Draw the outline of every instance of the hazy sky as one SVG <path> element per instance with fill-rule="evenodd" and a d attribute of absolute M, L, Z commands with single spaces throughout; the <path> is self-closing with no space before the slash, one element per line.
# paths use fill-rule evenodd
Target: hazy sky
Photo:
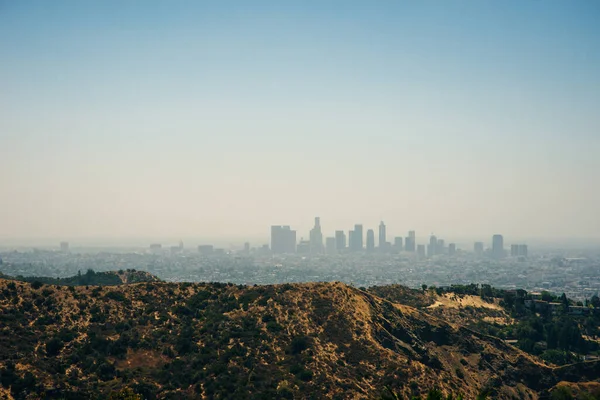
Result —
<path fill-rule="evenodd" d="M 157 237 L 268 237 L 271 224 L 290 224 L 306 238 L 314 216 L 320 215 L 326 236 L 357 223 L 374 228 L 384 218 L 392 235 L 415 229 L 420 234 L 472 237 L 502 232 L 507 237 L 575 237 L 600 239 L 600 2 L 594 1 L 171 1 L 0 1 L 0 238 Z"/>

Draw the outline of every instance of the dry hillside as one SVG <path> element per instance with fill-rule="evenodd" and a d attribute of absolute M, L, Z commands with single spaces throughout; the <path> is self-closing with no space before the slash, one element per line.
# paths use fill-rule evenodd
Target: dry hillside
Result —
<path fill-rule="evenodd" d="M 445 393 L 463 394 L 468 400 L 484 392 L 497 399 L 533 399 L 563 379 L 561 375 L 501 340 L 480 334 L 407 305 L 391 302 L 375 295 L 340 283 L 314 283 L 248 287 L 228 284 L 204 284 L 151 282 L 110 287 L 62 287 L 0 280 L 0 380 L 5 394 L 8 389 L 14 398 L 105 398 L 110 393 L 128 387 L 148 398 L 295 398 L 372 399 L 394 393 L 400 399 L 422 394 L 436 387 Z"/>

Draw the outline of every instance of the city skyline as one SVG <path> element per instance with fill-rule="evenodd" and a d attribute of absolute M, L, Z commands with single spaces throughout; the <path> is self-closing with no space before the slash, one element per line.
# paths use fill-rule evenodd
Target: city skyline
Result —
<path fill-rule="evenodd" d="M 359 221 L 375 229 L 382 218 L 391 227 L 479 238 L 493 230 L 511 237 L 582 238 L 600 240 L 600 190 L 596 183 L 600 169 L 600 45 L 599 6 L 594 2 L 352 2 L 177 2 L 145 1 L 143 7 L 112 0 L 97 2 L 29 1 L 2 2 L 0 14 L 0 77 L 0 183 L 0 241 L 31 238 L 109 238 L 268 237 L 266 226 L 283 221 L 307 233 L 313 215 L 321 215 L 329 226 L 348 227 Z"/>

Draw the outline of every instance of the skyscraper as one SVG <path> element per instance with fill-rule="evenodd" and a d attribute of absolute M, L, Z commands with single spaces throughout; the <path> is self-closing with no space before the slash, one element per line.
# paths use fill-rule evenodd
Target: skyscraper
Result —
<path fill-rule="evenodd" d="M 380 252 L 384 252 L 387 246 L 386 245 L 386 226 L 383 221 L 381 221 L 379 227 L 379 231 L 378 242 L 379 250 Z"/>
<path fill-rule="evenodd" d="M 475 242 L 474 245 L 474 253 L 479 256 L 480 256 L 483 254 L 484 250 L 484 246 L 483 242 Z"/>
<path fill-rule="evenodd" d="M 406 251 L 410 252 L 414 252 L 416 249 L 416 236 L 415 231 L 409 231 L 408 236 L 405 241 L 405 247 Z"/>
<path fill-rule="evenodd" d="M 336 249 L 336 238 L 334 237 L 329 237 L 327 238 L 326 239 L 326 250 L 327 254 L 336 254 L 337 250 Z"/>
<path fill-rule="evenodd" d="M 494 234 L 492 240 L 492 257 L 499 259 L 504 257 L 505 256 L 504 249 L 503 236 L 499 234 Z"/>
<path fill-rule="evenodd" d="M 350 247 L 352 251 L 362 251 L 364 246 L 363 245 L 363 228 L 362 224 L 356 224 L 351 234 L 352 238 L 350 241 Z"/>
<path fill-rule="evenodd" d="M 515 244 L 512 244 L 511 247 L 511 257 L 517 257 L 518 255 L 518 249 L 519 245 Z"/>
<path fill-rule="evenodd" d="M 421 244 L 417 246 L 417 254 L 419 258 L 424 258 L 425 256 L 425 245 L 421 245 Z"/>
<path fill-rule="evenodd" d="M 271 226 L 271 250 L 273 254 L 296 253 L 296 230 L 291 230 L 289 226 Z"/>
<path fill-rule="evenodd" d="M 448 254 L 451 256 L 455 254 L 456 252 L 456 244 L 454 243 L 450 243 L 448 247 Z"/>
<path fill-rule="evenodd" d="M 436 236 L 435 235 L 431 235 L 429 244 L 427 248 L 427 256 L 430 257 L 434 256 L 436 254 L 438 245 L 438 241 Z"/>
<path fill-rule="evenodd" d="M 68 253 L 69 251 L 69 243 L 65 241 L 64 241 L 60 243 L 60 249 L 62 253 Z"/>
<path fill-rule="evenodd" d="M 310 232 L 310 241 L 311 253 L 317 254 L 323 252 L 323 236 L 321 230 L 320 221 L 320 217 L 315 217 L 315 224 L 313 228 Z"/>
<path fill-rule="evenodd" d="M 528 250 L 527 245 L 523 244 L 512 244 L 511 247 L 511 257 L 527 257 L 528 253 Z"/>
<path fill-rule="evenodd" d="M 528 246 L 525 244 L 520 244 L 522 245 L 518 245 L 518 255 L 522 257 L 528 257 Z"/>
<path fill-rule="evenodd" d="M 373 252 L 375 248 L 375 237 L 373 229 L 369 229 L 368 231 L 367 229 L 366 242 L 366 248 L 368 252 Z"/>
<path fill-rule="evenodd" d="M 344 231 L 339 230 L 335 232 L 336 248 L 338 252 L 343 251 L 346 247 L 346 236 L 344 232 Z"/>
<path fill-rule="evenodd" d="M 394 251 L 399 252 L 403 250 L 403 238 L 401 237 L 395 237 L 394 240 Z"/>

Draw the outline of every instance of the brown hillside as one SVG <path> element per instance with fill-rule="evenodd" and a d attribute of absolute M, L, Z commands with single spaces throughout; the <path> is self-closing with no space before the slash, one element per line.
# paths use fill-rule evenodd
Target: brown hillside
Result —
<path fill-rule="evenodd" d="M 395 303 L 340 283 L 314 283 L 248 287 L 228 284 L 176 284 L 157 282 L 99 288 L 44 286 L 34 289 L 30 284 L 0 280 L 0 372 L 3 388 L 10 388 L 14 398 L 104 398 L 109 393 L 129 386 L 146 398 L 337 398 L 378 398 L 387 391 L 406 397 L 425 393 L 433 388 L 471 398 L 484 391 L 496 398 L 538 398 L 537 392 L 551 387 L 559 381 L 551 369 L 504 342 L 446 322 L 412 307 Z"/>

